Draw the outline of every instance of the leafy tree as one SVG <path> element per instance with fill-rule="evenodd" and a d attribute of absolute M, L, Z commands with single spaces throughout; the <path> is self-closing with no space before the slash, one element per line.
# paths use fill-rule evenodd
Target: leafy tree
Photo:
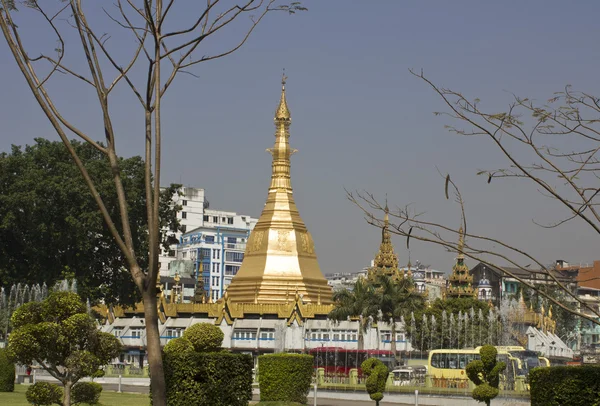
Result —
<path fill-rule="evenodd" d="M 329 318 L 336 321 L 344 321 L 353 318 L 358 318 L 360 323 L 358 334 L 358 345 L 359 349 L 364 349 L 364 333 L 369 329 L 369 324 L 377 315 L 377 308 L 374 304 L 375 289 L 373 285 L 363 278 L 359 278 L 355 283 L 352 290 L 342 289 L 334 291 L 333 298 L 335 307 L 328 315 Z"/>
<path fill-rule="evenodd" d="M 159 273 L 161 152 L 163 139 L 162 111 L 166 93 L 180 73 L 188 73 L 199 64 L 228 56 L 242 47 L 265 16 L 277 11 L 290 14 L 307 9 L 298 2 L 250 0 L 234 6 L 215 0 L 204 2 L 176 2 L 172 0 L 116 0 L 114 7 L 105 10 L 105 19 L 99 18 L 91 3 L 74 0 L 39 1 L 35 0 L 0 0 L 0 27 L 10 52 L 25 80 L 26 86 L 66 148 L 83 178 L 116 245 L 120 250 L 131 276 L 143 299 L 148 353 L 154 406 L 166 406 L 166 390 L 159 334 L 156 284 Z M 147 264 L 143 260 L 146 249 L 137 247 L 133 236 L 138 230 L 132 220 L 123 178 L 124 174 L 117 148 L 122 134 L 113 115 L 115 100 L 123 96 L 123 89 L 139 103 L 138 122 L 145 123 L 137 135 L 144 146 L 144 183 L 139 195 L 144 195 L 148 225 Z M 110 181 L 114 186 L 114 199 L 118 202 L 116 212 L 111 212 L 105 197 L 97 191 L 103 186 L 92 177 L 70 140 L 71 135 L 89 144 L 103 156 L 110 168 Z M 83 103 L 93 106 L 100 123 L 91 122 L 86 130 L 77 124 L 77 110 L 70 110 L 70 106 Z M 57 103 L 53 90 L 63 91 L 68 86 L 71 103 Z M 39 33 L 49 41 L 24 41 L 20 39 Z M 48 48 L 32 50 L 25 44 L 54 44 Z M 104 146 L 95 140 L 95 134 L 104 134 Z M 225 41 L 217 38 L 232 30 L 235 39 L 225 36 Z M 190 18 L 181 20 L 177 7 Z M 58 84 L 55 79 L 58 73 L 64 74 Z"/>
<path fill-rule="evenodd" d="M 76 278 L 80 295 L 95 301 L 102 299 L 107 303 L 117 302 L 131 304 L 139 299 L 122 253 L 114 242 L 98 208 L 62 143 L 37 138 L 34 145 L 13 146 L 11 153 L 0 153 L 0 267 L 0 279 L 5 286 L 14 283 L 52 283 L 66 277 Z M 139 253 L 138 259 L 143 266 L 148 265 L 148 229 L 144 183 L 144 162 L 139 156 L 120 160 L 122 184 L 126 193 L 134 247 Z M 119 208 L 109 165 L 100 152 L 88 144 L 73 140 L 71 144 L 80 157 L 89 174 L 98 185 L 97 191 L 104 199 L 107 210 L 117 217 Z M 160 213 L 163 234 L 161 239 L 165 245 L 171 242 L 171 236 L 180 226 L 176 216 L 178 208 L 171 198 L 180 185 L 172 185 L 162 191 Z"/>
<path fill-rule="evenodd" d="M 387 366 L 383 362 L 376 358 L 369 358 L 362 363 L 361 366 L 363 373 L 367 378 L 365 382 L 367 392 L 369 393 L 370 398 L 376 402 L 376 406 L 379 406 L 379 402 L 383 399 L 386 385 L 389 373 Z"/>
<path fill-rule="evenodd" d="M 373 304 L 377 309 L 381 316 L 381 321 L 389 324 L 391 332 L 391 351 L 396 355 L 396 323 L 401 321 L 404 318 L 408 318 L 411 314 L 425 306 L 425 297 L 416 291 L 412 278 L 406 277 L 395 280 L 385 275 L 379 275 L 376 281 L 376 292 Z"/>
<path fill-rule="evenodd" d="M 480 353 L 481 359 L 472 361 L 467 365 L 466 369 L 467 377 L 477 386 L 473 391 L 472 397 L 479 402 L 483 402 L 488 406 L 490 405 L 491 399 L 495 398 L 499 393 L 500 374 L 506 367 L 506 363 L 497 361 L 497 351 L 495 347 L 490 345 L 481 346 Z"/>
<path fill-rule="evenodd" d="M 87 313 L 87 308 L 78 295 L 72 292 L 55 292 L 42 302 L 30 302 L 18 308 L 12 316 L 12 323 L 15 328 L 9 338 L 8 349 L 15 360 L 25 366 L 36 362 L 50 374 L 61 382 L 64 388 L 63 406 L 71 406 L 71 389 L 81 378 L 92 375 L 103 365 L 107 364 L 121 352 L 121 345 L 118 339 L 111 334 L 100 332 L 92 318 Z"/>

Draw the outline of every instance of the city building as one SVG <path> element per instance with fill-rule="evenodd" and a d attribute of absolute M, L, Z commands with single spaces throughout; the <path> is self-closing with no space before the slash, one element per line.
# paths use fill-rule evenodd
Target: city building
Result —
<path fill-rule="evenodd" d="M 244 253 L 249 235 L 258 220 L 247 216 L 242 216 L 235 213 L 210 210 L 205 210 L 204 221 L 204 226 L 198 227 L 180 236 L 180 242 L 176 247 L 176 259 L 171 262 L 168 271 L 169 276 L 178 275 L 195 279 L 201 278 L 203 287 L 208 297 L 215 301 L 222 297 L 223 293 L 239 270 L 244 257 Z"/>
<path fill-rule="evenodd" d="M 181 225 L 182 230 L 172 234 L 175 239 L 179 240 L 182 234 L 189 230 L 194 229 L 203 225 L 203 221 L 204 211 L 208 208 L 209 204 L 205 197 L 205 193 L 204 189 L 191 187 L 182 186 L 173 196 L 173 204 L 182 207 L 177 213 L 177 218 Z M 170 262 L 176 259 L 176 244 L 172 244 L 167 251 L 161 247 L 161 251 L 159 257 L 160 271 L 160 275 L 167 276 Z"/>

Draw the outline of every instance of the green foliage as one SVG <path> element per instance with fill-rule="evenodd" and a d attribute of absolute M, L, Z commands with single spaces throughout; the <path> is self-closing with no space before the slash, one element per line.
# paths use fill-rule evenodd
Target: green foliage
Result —
<path fill-rule="evenodd" d="M 501 373 L 506 367 L 505 362 L 497 362 L 497 351 L 495 347 L 490 345 L 484 345 L 480 350 L 480 360 L 475 360 L 469 363 L 466 368 L 466 372 L 468 377 L 476 386 L 472 393 L 472 397 L 479 402 L 483 402 L 489 405 L 489 402 L 499 394 L 498 387 Z"/>
<path fill-rule="evenodd" d="M 15 371 L 15 367 L 13 362 L 9 357 L 6 349 L 0 349 L 0 392 L 14 392 Z"/>
<path fill-rule="evenodd" d="M 184 331 L 183 338 L 189 341 L 196 352 L 212 352 L 220 350 L 225 335 L 219 327 L 209 323 L 198 323 L 191 326 Z"/>
<path fill-rule="evenodd" d="M 252 396 L 252 370 L 253 364 L 252 357 L 247 354 L 234 354 L 224 351 L 213 353 L 201 353 L 190 351 L 184 346 L 173 346 L 171 351 L 165 352 L 163 359 L 167 391 L 167 404 L 171 406 L 246 406 Z M 185 349 L 178 352 L 174 348 Z"/>
<path fill-rule="evenodd" d="M 99 383 L 91 382 L 79 382 L 72 387 L 72 396 L 71 400 L 72 404 L 86 403 L 90 405 L 95 405 L 99 404 L 100 396 L 103 388 Z"/>
<path fill-rule="evenodd" d="M 366 385 L 366 389 L 371 399 L 377 402 L 378 405 L 383 398 L 386 384 L 389 373 L 387 366 L 377 358 L 369 358 L 362 363 L 361 366 L 363 373 L 367 378 L 365 383 Z"/>
<path fill-rule="evenodd" d="M 57 385 L 46 382 L 38 382 L 28 387 L 26 394 L 26 398 L 28 402 L 36 406 L 43 406 L 56 404 L 61 405 L 62 393 L 62 388 Z"/>
<path fill-rule="evenodd" d="M 168 355 L 178 355 L 186 353 L 193 352 L 194 351 L 194 347 L 188 339 L 181 337 L 179 338 L 169 340 L 163 349 L 164 353 Z"/>
<path fill-rule="evenodd" d="M 38 137 L 33 145 L 23 147 L 13 146 L 10 153 L 0 153 L 0 255 L 0 278 L 5 286 L 14 283 L 52 283 L 72 274 L 78 282 L 78 292 L 90 300 L 104 299 L 106 303 L 134 304 L 139 298 L 123 256 L 113 239 L 84 180 L 62 142 L 52 142 Z M 120 160 L 121 177 L 127 200 L 135 250 L 142 269 L 148 266 L 148 254 L 147 212 L 145 203 L 144 163 L 140 156 Z M 89 144 L 73 140 L 72 144 L 92 178 L 111 216 L 116 219 L 120 218 L 115 188 L 106 156 Z M 180 226 L 176 218 L 177 208 L 166 194 L 172 193 L 179 185 L 171 185 L 160 198 L 161 230 L 171 230 L 162 236 L 163 242 Z"/>
<path fill-rule="evenodd" d="M 361 318 L 360 344 L 362 345 L 362 334 L 368 327 L 369 320 L 377 320 L 381 313 L 381 320 L 387 323 L 389 320 L 400 321 L 401 317 L 408 317 L 412 311 L 416 311 L 424 307 L 425 298 L 414 290 L 414 281 L 410 278 L 395 280 L 385 275 L 379 275 L 375 280 L 358 279 L 352 291 L 342 290 L 334 292 L 334 300 L 335 306 L 328 316 L 331 320 L 342 321 L 351 318 Z M 395 341 L 392 341 L 393 351 L 395 346 Z M 395 329 L 395 324 L 390 325 Z"/>
<path fill-rule="evenodd" d="M 90 375 L 90 378 L 94 379 L 104 377 L 105 375 L 105 371 L 102 369 L 98 369 L 98 370 L 94 372 L 94 373 Z"/>
<path fill-rule="evenodd" d="M 261 401 L 281 401 L 298 402 L 305 405 L 312 380 L 314 356 L 298 354 L 269 354 L 259 356 L 259 377 L 258 375 Z"/>
<path fill-rule="evenodd" d="M 534 368 L 529 374 L 531 401 L 531 406 L 560 406 L 564 405 L 575 406 L 596 406 L 600 405 L 600 366 L 558 366 L 549 368 Z"/>
<path fill-rule="evenodd" d="M 94 374 L 100 367 L 109 363 L 112 359 L 120 354 L 122 346 L 117 338 L 110 334 L 98 331 L 95 322 L 86 312 L 86 307 L 78 295 L 72 292 L 55 292 L 38 305 L 32 306 L 25 305 L 18 308 L 13 315 L 13 324 L 18 326 L 9 337 L 8 349 L 12 357 L 18 362 L 24 365 L 32 364 L 34 360 L 43 360 L 42 367 L 65 385 L 65 393 L 70 390 L 70 384 L 78 382 L 81 378 Z M 34 324 L 26 324 L 26 321 L 38 321 Z"/>

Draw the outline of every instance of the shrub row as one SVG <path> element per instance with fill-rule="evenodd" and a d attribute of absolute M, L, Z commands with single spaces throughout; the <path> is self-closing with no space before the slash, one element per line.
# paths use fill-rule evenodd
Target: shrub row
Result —
<path fill-rule="evenodd" d="M 49 406 L 55 404 L 62 405 L 63 392 L 63 388 L 55 384 L 47 382 L 37 382 L 29 387 L 26 392 L 26 398 L 28 402 L 36 406 Z M 84 403 L 91 405 L 95 405 L 99 404 L 99 400 L 102 390 L 102 386 L 94 382 L 79 382 L 72 387 L 71 396 L 71 404 L 76 405 Z"/>
<path fill-rule="evenodd" d="M 258 373 L 259 379 L 260 395 L 261 401 L 280 401 L 297 402 L 306 405 L 308 392 L 311 384 L 313 373 L 313 356 L 309 355 L 293 354 L 283 354 L 273 354 L 263 355 L 259 357 Z"/>
<path fill-rule="evenodd" d="M 246 406 L 252 396 L 252 370 L 253 364 L 252 357 L 247 354 L 233 354 L 228 352 L 204 353 L 186 351 L 182 353 L 165 352 L 164 363 L 167 392 L 167 404 L 171 406 Z"/>
<path fill-rule="evenodd" d="M 558 366 L 549 368 L 534 368 L 529 375 L 531 389 L 530 393 L 532 406 L 560 406 L 564 405 L 575 406 L 589 406 L 600 405 L 600 366 Z"/>
<path fill-rule="evenodd" d="M 6 349 L 0 349 L 0 392 L 14 392 L 15 371 L 15 367 L 13 362 L 9 358 Z"/>

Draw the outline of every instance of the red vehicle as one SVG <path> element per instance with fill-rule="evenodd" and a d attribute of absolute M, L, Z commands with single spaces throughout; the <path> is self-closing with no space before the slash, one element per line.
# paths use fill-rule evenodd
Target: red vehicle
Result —
<path fill-rule="evenodd" d="M 326 375 L 349 375 L 350 369 L 358 369 L 359 376 L 363 374 L 360 367 L 363 361 L 369 358 L 375 357 L 382 361 L 388 368 L 391 371 L 395 365 L 395 359 L 392 351 L 384 350 L 347 350 L 340 347 L 320 347 L 309 350 L 309 354 L 314 356 L 314 368 L 324 368 Z"/>

